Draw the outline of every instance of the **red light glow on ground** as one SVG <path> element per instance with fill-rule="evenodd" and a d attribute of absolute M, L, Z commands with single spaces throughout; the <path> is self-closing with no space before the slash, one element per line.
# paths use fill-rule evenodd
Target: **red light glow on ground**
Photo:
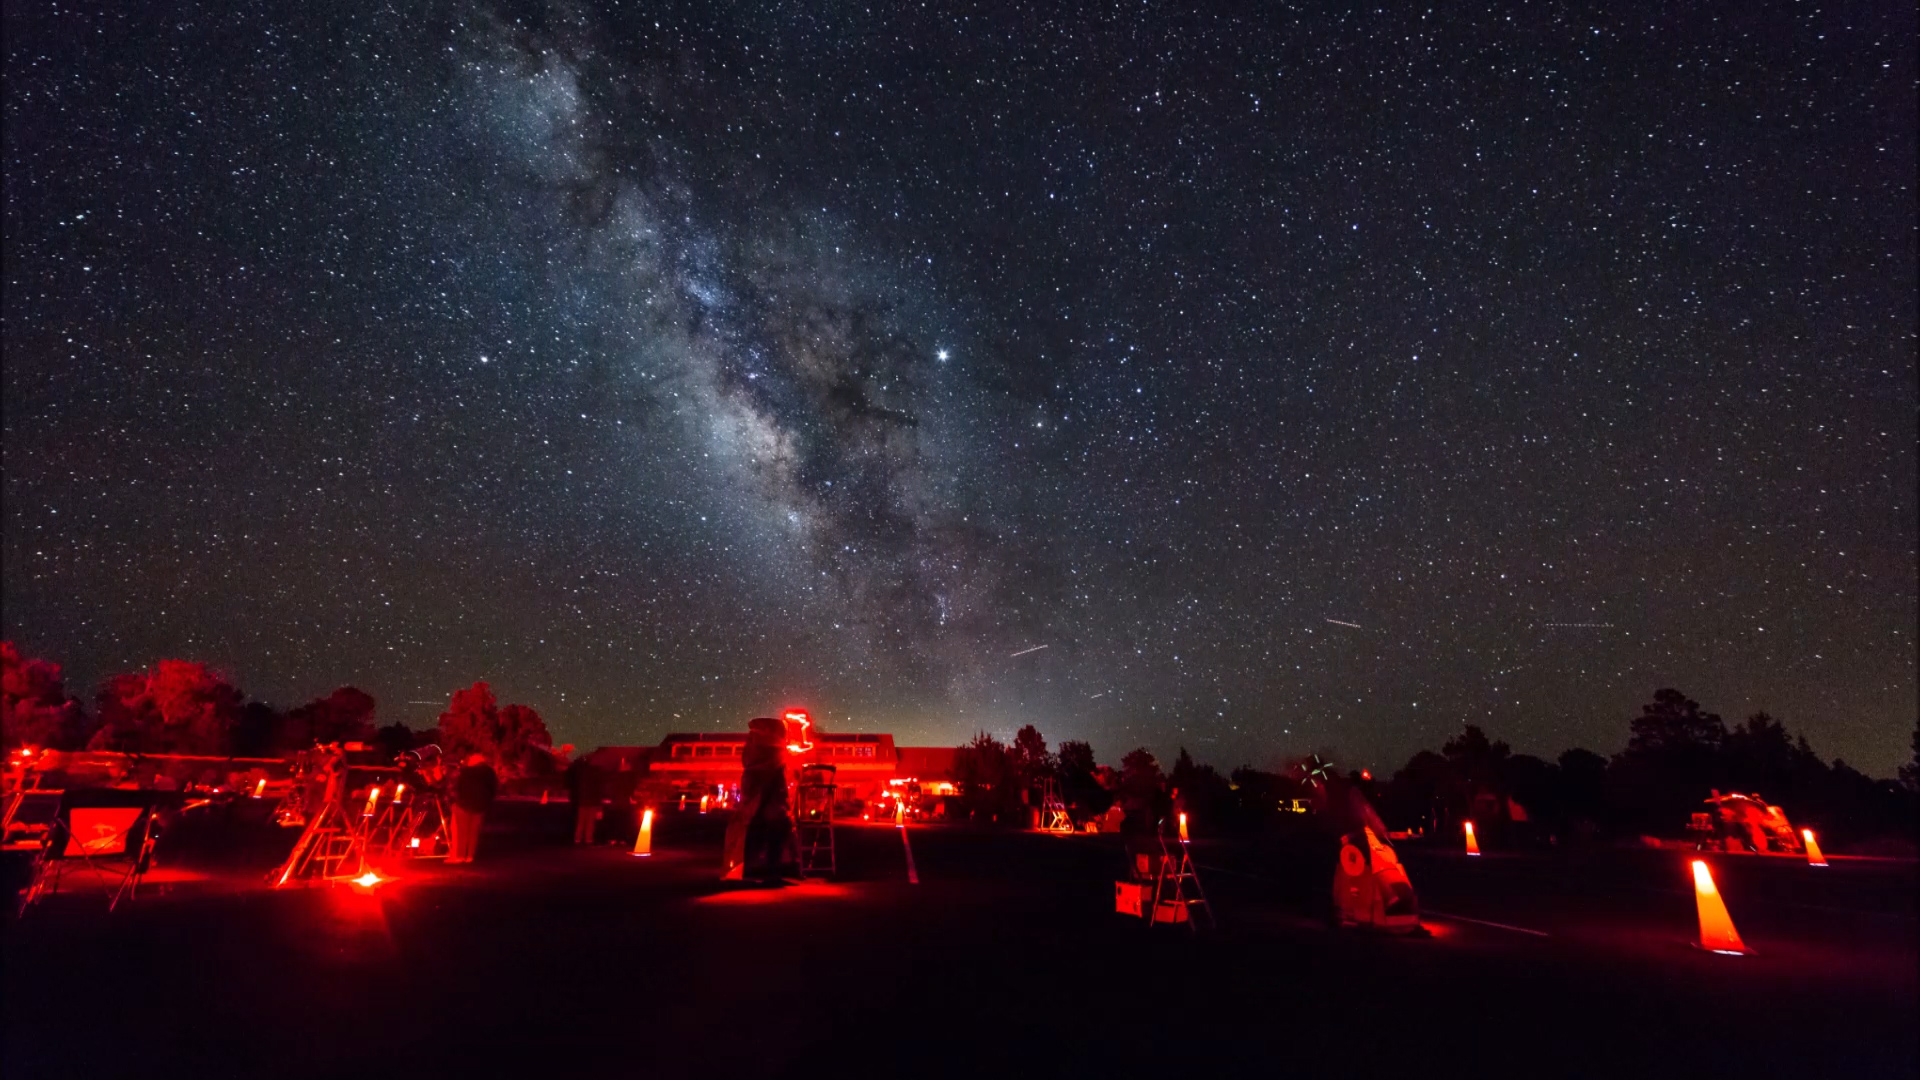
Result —
<path fill-rule="evenodd" d="M 781 887 L 743 888 L 717 892 L 698 899 L 697 903 L 721 906 L 763 906 L 810 900 L 845 899 L 856 895 L 850 886 L 835 883 L 809 880 L 803 883 Z"/>

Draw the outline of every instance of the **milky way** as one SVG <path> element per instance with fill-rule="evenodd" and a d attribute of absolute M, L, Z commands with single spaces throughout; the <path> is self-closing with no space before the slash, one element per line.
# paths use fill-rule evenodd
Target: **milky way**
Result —
<path fill-rule="evenodd" d="M 1916 708 L 1914 13 L 1899 3 L 1820 13 L 1767 5 L 1730 16 L 1486 6 L 1425 12 L 1190 7 L 708 10 L 712 5 L 253 6 L 237 13 L 190 3 L 157 13 L 87 5 L 8 12 L 6 49 L 5 634 L 68 668 L 72 689 L 172 654 L 205 660 L 282 706 L 351 682 L 378 696 L 385 718 L 428 724 L 447 691 L 479 678 L 540 709 L 564 742 L 631 743 L 805 703 L 834 726 L 941 743 L 1030 723 L 1113 758 L 1140 743 L 1232 766 L 1308 751 L 1385 768 L 1472 721 L 1530 752 L 1614 748 L 1652 690 L 1671 685 L 1732 718 L 1761 708 L 1871 772 L 1901 761 Z"/>

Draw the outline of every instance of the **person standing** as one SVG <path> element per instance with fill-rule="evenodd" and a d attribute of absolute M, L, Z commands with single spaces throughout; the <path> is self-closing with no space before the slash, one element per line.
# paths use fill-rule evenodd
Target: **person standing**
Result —
<path fill-rule="evenodd" d="M 475 752 L 468 757 L 455 782 L 454 826 L 451 852 L 447 860 L 448 865 L 467 864 L 473 862 L 483 821 L 497 794 L 499 782 L 496 772 L 487 762 L 486 755 Z"/>
<path fill-rule="evenodd" d="M 723 879 L 739 880 L 750 875 L 756 879 L 777 878 L 783 843 L 792 830 L 788 807 L 785 762 L 785 724 L 781 719 L 762 717 L 751 720 L 742 756 L 743 771 L 739 786 L 739 796 L 727 828 L 723 848 Z"/>
<path fill-rule="evenodd" d="M 608 777 L 605 788 L 606 817 L 607 823 L 604 831 L 609 842 L 617 846 L 631 846 L 637 833 L 637 822 L 634 812 L 638 776 L 634 771 L 631 759 L 622 758 L 617 772 Z"/>
<path fill-rule="evenodd" d="M 601 773 L 583 757 L 569 764 L 566 776 L 569 798 L 575 812 L 575 826 L 573 841 L 574 845 L 591 845 L 594 841 L 595 828 L 602 812 Z"/>
<path fill-rule="evenodd" d="M 743 753 L 740 806 L 738 812 L 747 816 L 743 856 L 743 877 L 771 883 L 797 874 L 797 847 L 794 843 L 784 742 L 787 733 L 783 721 L 761 718 L 750 722 L 750 741 Z M 758 741 L 751 738 L 757 728 L 762 733 Z"/>

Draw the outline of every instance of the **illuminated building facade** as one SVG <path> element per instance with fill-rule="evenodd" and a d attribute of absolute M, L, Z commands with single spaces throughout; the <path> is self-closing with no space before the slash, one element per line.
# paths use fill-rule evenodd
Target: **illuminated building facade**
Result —
<path fill-rule="evenodd" d="M 787 755 L 790 770 L 806 764 L 833 765 L 840 798 L 874 800 L 893 781 L 915 781 L 929 794 L 952 794 L 957 749 L 937 747 L 898 747 L 890 734 L 813 734 L 811 750 Z M 667 735 L 657 747 L 602 747 L 588 756 L 588 760 L 603 769 L 627 760 L 643 770 L 649 787 L 660 797 L 680 792 L 698 793 L 735 785 L 739 782 L 746 734 L 742 733 L 675 733 Z"/>

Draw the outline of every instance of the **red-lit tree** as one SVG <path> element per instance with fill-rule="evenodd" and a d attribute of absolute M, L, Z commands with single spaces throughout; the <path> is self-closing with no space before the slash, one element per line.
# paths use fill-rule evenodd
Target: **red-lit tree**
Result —
<path fill-rule="evenodd" d="M 500 709 L 500 732 L 499 737 L 501 772 L 503 777 L 512 778 L 530 775 L 543 775 L 554 771 L 551 736 L 542 718 L 532 707 L 519 704 L 509 704 Z"/>
<path fill-rule="evenodd" d="M 230 752 L 232 734 L 241 711 L 242 693 L 229 682 L 202 663 L 171 659 L 159 661 L 149 671 L 112 676 L 100 689 L 97 700 L 101 725 L 89 744 L 92 748 L 130 752 L 223 755 Z"/>
<path fill-rule="evenodd" d="M 84 716 L 78 702 L 66 696 L 60 665 L 46 660 L 23 658 L 13 642 L 0 642 L 0 740 L 9 751 L 17 746 L 62 747 L 84 737 Z"/>
<path fill-rule="evenodd" d="M 500 708 L 488 683 L 481 681 L 468 688 L 453 693 L 448 710 L 439 716 L 440 741 L 444 749 L 456 762 L 475 752 L 485 755 L 505 780 L 546 771 L 552 740 L 540 715 L 528 706 L 511 704 Z"/>

